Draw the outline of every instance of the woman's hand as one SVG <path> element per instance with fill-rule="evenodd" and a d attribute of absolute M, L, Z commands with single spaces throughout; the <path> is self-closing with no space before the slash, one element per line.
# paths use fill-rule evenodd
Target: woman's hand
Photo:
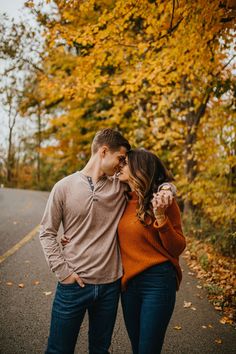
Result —
<path fill-rule="evenodd" d="M 171 205 L 173 200 L 173 195 L 171 191 L 167 190 L 161 190 L 158 192 L 153 194 L 153 198 L 151 202 L 152 202 L 153 210 L 155 217 L 157 220 L 158 224 L 164 222 L 165 218 L 166 218 L 165 213 L 166 208 Z"/>

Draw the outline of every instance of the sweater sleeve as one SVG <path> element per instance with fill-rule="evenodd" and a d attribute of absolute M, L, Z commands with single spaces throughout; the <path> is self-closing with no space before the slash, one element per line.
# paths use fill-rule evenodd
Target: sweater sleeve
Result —
<path fill-rule="evenodd" d="M 166 218 L 164 222 L 159 226 L 155 220 L 153 226 L 158 230 L 161 242 L 163 246 L 170 255 L 174 257 L 178 257 L 182 253 L 186 246 L 186 242 L 183 233 L 181 223 L 180 211 L 177 203 L 174 199 L 171 206 L 167 208 L 166 213 Z"/>
<path fill-rule="evenodd" d="M 57 238 L 58 231 L 62 220 L 63 210 L 63 192 L 61 186 L 57 183 L 53 188 L 49 196 L 44 214 L 41 223 L 39 236 L 42 247 L 48 264 L 50 268 L 55 274 L 59 281 L 62 281 L 74 272 L 69 266 L 65 260 L 61 251 Z"/>

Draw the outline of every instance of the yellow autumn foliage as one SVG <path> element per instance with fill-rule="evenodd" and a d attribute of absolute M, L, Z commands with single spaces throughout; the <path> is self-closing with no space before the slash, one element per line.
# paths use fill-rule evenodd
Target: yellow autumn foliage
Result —
<path fill-rule="evenodd" d="M 58 142 L 52 153 L 60 152 L 60 166 L 69 173 L 79 168 L 90 154 L 90 141 L 97 130 L 104 127 L 110 127 L 121 130 L 134 147 L 141 146 L 152 150 L 161 156 L 176 176 L 176 183 L 183 200 L 201 208 L 213 223 L 232 223 L 236 218 L 234 206 L 235 178 L 235 147 L 231 142 L 235 134 L 235 118 L 232 101 L 235 84 L 232 67 L 234 62 L 232 58 L 235 54 L 232 44 L 235 39 L 234 23 L 235 11 L 227 6 L 227 2 L 217 0 L 207 1 L 199 0 L 193 1 L 101 0 L 73 1 L 55 0 L 57 14 L 44 20 L 46 43 L 46 53 L 43 65 L 44 74 L 39 77 L 38 90 L 43 100 L 43 104 L 51 107 L 49 124 L 50 138 Z M 50 154 L 50 140 L 44 150 L 45 154 Z M 228 145 L 229 141 L 232 146 L 229 152 Z"/>

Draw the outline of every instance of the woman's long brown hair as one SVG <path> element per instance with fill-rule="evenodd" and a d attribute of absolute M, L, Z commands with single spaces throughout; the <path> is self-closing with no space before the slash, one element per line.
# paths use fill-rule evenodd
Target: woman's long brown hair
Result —
<path fill-rule="evenodd" d="M 137 216 L 140 221 L 145 225 L 151 224 L 153 217 L 153 213 L 152 209 L 151 200 L 153 197 L 153 193 L 157 192 L 158 188 L 162 183 L 167 182 L 173 181 L 174 179 L 171 173 L 167 169 L 164 165 L 162 161 L 154 154 L 142 148 L 140 149 L 136 149 L 128 151 L 128 164 L 131 174 L 130 179 L 134 189 L 138 196 L 138 202 Z"/>

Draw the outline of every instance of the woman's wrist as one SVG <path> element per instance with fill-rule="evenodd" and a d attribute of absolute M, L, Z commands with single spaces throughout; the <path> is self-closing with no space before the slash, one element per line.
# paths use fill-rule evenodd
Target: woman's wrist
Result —
<path fill-rule="evenodd" d="M 160 224 L 161 224 L 165 221 L 166 217 L 165 213 L 161 212 L 159 212 L 156 210 L 154 210 L 154 215 L 157 223 Z"/>
<path fill-rule="evenodd" d="M 165 214 L 161 215 L 157 215 L 156 218 L 157 223 L 160 224 L 164 222 L 166 218 Z"/>

